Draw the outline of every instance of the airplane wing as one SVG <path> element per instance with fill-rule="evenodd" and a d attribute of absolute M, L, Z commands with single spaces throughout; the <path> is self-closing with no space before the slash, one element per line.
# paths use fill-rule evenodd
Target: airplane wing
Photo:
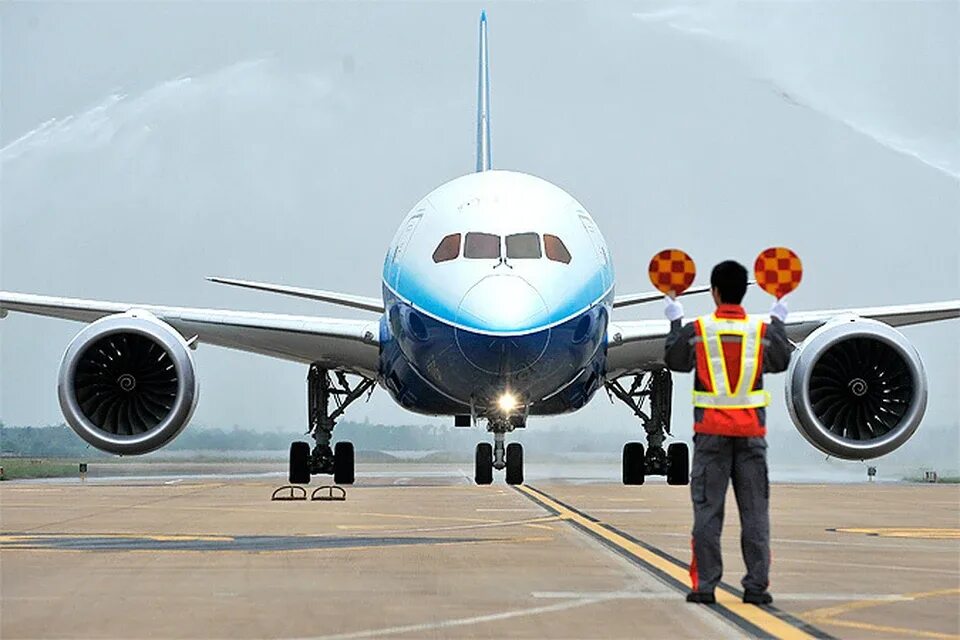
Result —
<path fill-rule="evenodd" d="M 617 308 L 639 304 L 660 300 L 664 299 L 664 293 L 657 291 L 643 293 L 619 295 L 614 297 L 613 307 Z M 712 287 L 708 286 L 703 286 L 691 287 L 679 295 L 681 296 L 709 292 Z"/>
<path fill-rule="evenodd" d="M 377 377 L 379 350 L 379 320 L 354 320 L 195 308 L 185 308 L 54 297 L 0 291 L 0 319 L 11 311 L 89 323 L 106 316 L 138 309 L 146 310 L 173 327 L 187 338 L 198 336 L 199 342 L 304 363 L 320 362 L 327 368 L 361 375 L 373 379 Z"/>
<path fill-rule="evenodd" d="M 385 309 L 383 302 L 376 298 L 346 294 L 335 292 L 282 285 L 218 277 L 206 277 L 208 281 L 217 283 L 305 298 L 379 313 L 383 313 Z"/>
<path fill-rule="evenodd" d="M 612 307 L 618 308 L 661 300 L 664 298 L 664 293 L 657 291 L 643 293 L 616 295 Z M 679 294 L 679 296 L 686 296 L 708 292 L 712 289 L 710 285 L 700 285 L 702 286 L 691 287 Z M 756 280 L 748 280 L 748 286 L 752 286 L 756 284 Z"/>
<path fill-rule="evenodd" d="M 612 321 L 608 328 L 607 379 L 611 380 L 621 376 L 662 366 L 665 338 L 669 331 L 669 322 L 665 320 L 641 320 L 637 321 Z M 788 338 L 795 342 L 801 341 L 817 328 L 832 318 L 851 315 L 880 321 L 894 327 L 907 326 L 949 319 L 960 318 L 960 299 L 940 302 L 893 306 L 799 312 L 791 312 L 786 323 Z"/>

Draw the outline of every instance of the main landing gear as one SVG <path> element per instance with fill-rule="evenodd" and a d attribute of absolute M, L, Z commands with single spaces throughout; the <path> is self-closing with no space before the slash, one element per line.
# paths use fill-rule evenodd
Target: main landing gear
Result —
<path fill-rule="evenodd" d="M 494 444 L 486 443 L 480 443 L 476 446 L 475 459 L 475 482 L 479 485 L 490 485 L 493 481 L 493 470 L 505 470 L 505 479 L 508 485 L 519 485 L 524 483 L 523 462 L 523 448 L 521 443 L 514 443 L 504 446 L 506 433 L 525 426 L 523 422 L 512 416 L 508 418 L 491 418 L 488 423 L 488 430 L 494 434 Z"/>
<path fill-rule="evenodd" d="M 605 383 L 609 395 L 615 396 L 630 407 L 641 422 L 646 433 L 647 447 L 638 442 L 629 442 L 623 447 L 622 470 L 623 483 L 627 485 L 642 485 L 647 475 L 665 475 L 669 485 L 685 485 L 689 483 L 689 452 L 686 443 L 678 442 L 672 443 L 664 450 L 663 444 L 670 430 L 672 379 L 668 369 L 659 369 L 634 375 L 628 389 L 620 383 L 621 378 Z M 644 405 L 649 401 L 649 414 L 644 411 Z"/>
<path fill-rule="evenodd" d="M 351 442 L 338 442 L 332 449 L 330 445 L 336 421 L 349 405 L 366 393 L 371 392 L 375 381 L 364 377 L 352 387 L 343 372 L 331 372 L 314 362 L 310 367 L 307 380 L 308 388 L 308 403 L 309 433 L 316 442 L 311 452 L 310 443 L 299 441 L 291 444 L 289 463 L 289 483 L 294 484 L 309 484 L 311 475 L 332 474 L 337 485 L 353 484 L 355 478 L 354 467 L 354 448 Z M 336 408 L 330 412 L 330 398 L 335 400 Z"/>

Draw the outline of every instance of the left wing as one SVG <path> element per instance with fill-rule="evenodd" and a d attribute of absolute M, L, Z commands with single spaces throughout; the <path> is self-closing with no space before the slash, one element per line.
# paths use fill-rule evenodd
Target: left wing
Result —
<path fill-rule="evenodd" d="M 665 339 L 669 331 L 669 322 L 665 320 L 642 320 L 634 321 L 610 322 L 608 333 L 607 379 L 611 380 L 621 376 L 662 366 Z M 894 327 L 907 326 L 949 319 L 960 318 L 960 299 L 941 302 L 893 306 L 799 312 L 791 312 L 786 323 L 788 337 L 795 342 L 801 341 L 817 328 L 833 318 L 851 315 L 880 321 Z"/>
<path fill-rule="evenodd" d="M 197 336 L 200 342 L 237 350 L 256 353 L 282 359 L 306 363 L 319 362 L 326 368 L 359 374 L 372 379 L 377 377 L 379 350 L 379 320 L 350 320 L 266 313 L 244 312 L 213 309 L 171 307 L 44 296 L 0 291 L 0 319 L 10 311 L 71 320 L 88 323 L 109 315 L 124 313 L 132 309 L 145 310 L 172 326 L 186 338 Z"/>
<path fill-rule="evenodd" d="M 216 283 L 276 293 L 310 299 L 373 312 L 382 313 L 386 310 L 383 303 L 380 299 L 370 297 L 320 290 L 251 281 L 217 277 L 207 277 L 207 280 Z"/>

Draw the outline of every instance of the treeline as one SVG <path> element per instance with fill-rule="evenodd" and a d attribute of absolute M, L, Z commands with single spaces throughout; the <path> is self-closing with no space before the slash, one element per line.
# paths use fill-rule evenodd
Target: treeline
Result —
<path fill-rule="evenodd" d="M 336 440 L 351 440 L 359 450 L 399 451 L 470 450 L 481 435 L 482 431 L 433 425 L 417 425 L 393 426 L 342 421 L 336 428 Z M 191 425 L 161 451 L 182 451 L 186 450 L 250 452 L 286 450 L 293 440 L 308 439 L 302 432 L 264 431 L 238 427 L 228 428 L 207 427 Z M 7 427 L 0 424 L 0 456 L 69 457 L 99 455 L 98 451 L 90 446 L 65 425 L 41 427 Z"/>
<path fill-rule="evenodd" d="M 89 450 L 86 443 L 82 440 L 66 425 L 43 427 L 7 427 L 0 425 L 0 455 L 7 456 L 30 457 L 75 457 L 87 454 L 95 450 Z"/>
<path fill-rule="evenodd" d="M 480 428 L 458 428 L 448 425 L 387 425 L 342 421 L 336 427 L 335 440 L 351 440 L 359 451 L 453 452 L 459 455 L 471 455 L 476 442 L 490 441 L 490 435 Z M 509 441 L 523 443 L 540 453 L 572 454 L 578 453 L 619 455 L 624 442 L 643 439 L 638 426 L 629 421 L 625 424 L 565 425 L 532 424 L 529 428 L 510 433 Z M 189 425 L 171 444 L 155 453 L 161 457 L 167 452 L 188 451 L 213 452 L 285 452 L 293 440 L 310 440 L 301 430 L 276 430 L 268 431 L 237 427 L 229 428 Z M 65 458 L 92 458 L 109 456 L 91 447 L 65 425 L 42 427 L 9 427 L 0 422 L 0 455 L 8 457 Z M 955 475 L 960 454 L 960 440 L 955 426 L 925 425 L 907 445 L 877 462 L 884 467 L 902 467 L 940 469 L 944 474 Z M 826 456 L 801 440 L 799 434 L 788 425 L 778 425 L 768 437 L 771 465 L 788 464 L 824 468 Z M 680 436 L 689 443 L 689 431 Z"/>
<path fill-rule="evenodd" d="M 444 451 L 471 452 L 476 442 L 489 440 L 490 436 L 480 428 L 457 428 L 446 425 L 386 425 L 343 421 L 337 424 L 335 440 L 351 440 L 359 451 Z M 190 425 L 171 443 L 160 451 L 194 451 L 255 452 L 287 450 L 293 440 L 309 440 L 301 431 L 265 431 L 239 427 L 223 428 Z M 0 423 L 0 456 L 69 457 L 101 455 L 65 425 L 38 427 L 8 427 Z M 546 451 L 569 452 L 617 452 L 625 439 L 625 435 L 579 429 L 555 429 L 547 427 L 514 432 L 509 440 L 531 443 Z"/>
<path fill-rule="evenodd" d="M 193 425 L 186 428 L 176 439 L 162 450 L 167 451 L 199 450 L 210 451 L 270 451 L 287 449 L 292 441 L 303 437 L 303 433 L 259 430 L 236 427 L 226 429 Z M 41 427 L 8 427 L 0 424 L 0 455 L 9 456 L 62 457 L 88 456 L 97 452 L 65 425 Z M 365 449 L 421 450 L 442 449 L 447 439 L 432 426 L 391 426 L 371 425 L 343 422 L 337 425 L 337 439 L 353 440 L 358 448 Z"/>

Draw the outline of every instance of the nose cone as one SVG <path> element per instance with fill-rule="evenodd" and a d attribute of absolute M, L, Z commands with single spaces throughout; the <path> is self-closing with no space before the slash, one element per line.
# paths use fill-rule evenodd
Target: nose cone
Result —
<path fill-rule="evenodd" d="M 548 308 L 539 292 L 522 277 L 498 274 L 486 277 L 469 290 L 463 298 L 458 308 L 456 338 L 459 349 L 466 359 L 480 370 L 497 375 L 513 375 L 528 369 L 541 358 L 549 342 L 550 329 L 536 330 L 544 325 L 548 317 Z"/>
<path fill-rule="evenodd" d="M 504 274 L 486 276 L 466 292 L 460 302 L 457 314 L 457 324 L 464 328 L 490 334 L 513 334 L 527 332 L 538 329 L 544 325 L 548 317 L 549 309 L 539 292 L 522 277 Z"/>

